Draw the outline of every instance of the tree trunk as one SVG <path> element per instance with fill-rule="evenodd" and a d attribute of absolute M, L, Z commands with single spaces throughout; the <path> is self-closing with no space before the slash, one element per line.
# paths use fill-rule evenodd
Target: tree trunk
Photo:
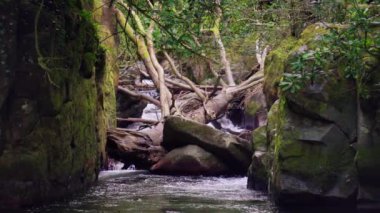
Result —
<path fill-rule="evenodd" d="M 218 46 L 220 54 L 221 62 L 223 64 L 229 87 L 230 86 L 235 86 L 236 84 L 234 80 L 229 60 L 227 58 L 227 54 L 221 37 L 220 30 L 220 25 L 222 17 L 222 15 L 221 0 L 215 0 L 216 7 L 215 11 L 216 13 L 216 17 L 217 17 L 214 23 L 214 27 L 212 29 L 213 34 L 216 42 Z"/>
<path fill-rule="evenodd" d="M 160 160 L 167 152 L 159 145 L 155 145 L 148 132 L 141 132 L 133 131 L 122 129 L 109 129 L 107 133 L 107 143 L 106 150 L 110 157 L 114 159 L 122 162 L 125 164 L 124 167 L 128 167 L 133 164 L 139 169 L 148 169 L 154 164 Z"/>

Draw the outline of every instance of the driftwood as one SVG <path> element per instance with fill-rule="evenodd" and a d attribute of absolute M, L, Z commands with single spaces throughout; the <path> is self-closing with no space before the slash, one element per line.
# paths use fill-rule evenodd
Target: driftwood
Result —
<path fill-rule="evenodd" d="M 160 146 L 153 144 L 153 141 L 147 133 L 125 130 L 127 129 L 109 129 L 107 133 L 107 142 L 106 149 L 109 156 L 114 159 L 123 162 L 125 167 L 133 164 L 139 169 L 148 169 L 154 164 L 160 160 L 167 152 Z"/>
<path fill-rule="evenodd" d="M 155 120 L 151 120 L 138 118 L 117 118 L 117 122 L 119 123 L 124 122 L 130 123 L 137 122 L 149 124 L 153 125 L 157 125 L 159 122 Z"/>

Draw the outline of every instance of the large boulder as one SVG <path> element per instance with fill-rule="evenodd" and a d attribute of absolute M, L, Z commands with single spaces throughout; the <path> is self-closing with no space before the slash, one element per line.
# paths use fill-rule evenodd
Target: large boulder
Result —
<path fill-rule="evenodd" d="M 249 142 L 236 136 L 222 132 L 204 124 L 201 124 L 184 118 L 173 116 L 171 116 L 166 119 L 164 127 L 164 133 L 162 146 L 168 150 L 188 145 L 196 145 L 213 154 L 220 159 L 235 173 L 241 174 L 246 173 L 251 161 L 252 152 L 252 148 Z"/>
<path fill-rule="evenodd" d="M 343 131 L 343 133 L 349 137 L 351 143 L 356 142 L 357 132 L 357 110 L 355 86 L 354 82 L 344 79 L 332 78 L 327 81 L 329 82 L 324 82 L 317 86 L 304 89 L 301 94 L 286 94 L 286 100 L 289 108 L 290 108 L 299 115 L 310 118 L 314 120 L 319 120 L 334 123 L 337 127 Z"/>
<path fill-rule="evenodd" d="M 115 94 L 114 90 L 115 76 L 115 56 L 110 49 L 103 46 L 114 40 L 111 38 L 101 44 L 97 33 L 106 36 L 113 34 L 103 24 L 96 24 L 88 13 L 103 4 L 100 0 L 95 1 L 14 1 L 0 1 L 0 167 L 0 206 L 6 205 L 7 207 L 34 204 L 58 198 L 84 188 L 95 181 L 102 162 L 106 159 L 104 150 L 107 126 L 115 125 Z M 102 15 L 100 14 L 98 21 L 100 22 Z M 100 8 L 97 13 L 103 13 Z"/>
<path fill-rule="evenodd" d="M 273 175 L 271 181 L 271 189 L 276 201 L 281 204 L 290 204 L 327 202 L 336 202 L 338 201 L 347 202 L 354 198 L 357 188 L 357 175 L 354 160 L 355 151 L 350 145 L 350 140 L 336 124 L 322 121 L 313 120 L 296 114 L 288 109 L 284 103 L 279 107 L 274 108 L 280 111 L 273 113 L 278 121 L 275 125 L 276 129 L 276 134 L 273 139 L 275 144 L 274 160 L 272 167 Z"/>
<path fill-rule="evenodd" d="M 379 158 L 380 154 L 380 79 L 380 60 L 375 58 L 367 58 L 367 67 L 365 67 L 367 73 L 372 73 L 368 77 L 366 84 L 367 88 L 366 88 L 369 93 L 367 97 L 360 97 L 359 103 L 358 126 L 358 138 L 356 162 L 358 168 L 360 185 L 359 188 L 358 199 L 361 201 L 373 201 L 380 202 L 380 162 Z"/>
<path fill-rule="evenodd" d="M 266 97 L 266 101 L 269 108 L 279 97 L 279 84 L 286 70 L 289 66 L 289 61 L 290 57 L 297 53 L 304 51 L 308 49 L 312 49 L 318 46 L 318 42 L 320 39 L 320 37 L 328 32 L 323 25 L 316 24 L 308 26 L 302 33 L 301 36 L 298 40 L 293 37 L 289 37 L 283 40 L 279 46 L 274 50 L 270 52 L 267 57 L 265 62 L 264 79 L 264 86 L 263 90 Z"/>
<path fill-rule="evenodd" d="M 273 161 L 271 165 L 270 189 L 276 201 L 280 204 L 309 204 L 343 202 L 350 202 L 355 199 L 358 186 L 358 175 L 354 160 L 355 152 L 353 146 L 357 138 L 357 96 L 355 83 L 343 77 L 344 66 L 339 65 L 340 61 L 326 65 L 330 71 L 335 77 L 318 79 L 295 94 L 286 92 L 278 93 L 277 88 L 283 74 L 290 71 L 291 63 L 296 56 L 308 50 L 312 50 L 318 47 L 321 36 L 327 32 L 322 25 L 317 24 L 309 26 L 302 34 L 301 38 L 295 41 L 290 39 L 269 55 L 265 72 L 265 79 L 264 90 L 270 103 L 274 103 L 268 115 L 267 135 L 269 143 L 267 147 L 270 154 L 273 154 Z M 258 164 L 260 158 L 256 156 L 253 160 Z M 274 102 L 277 96 L 279 100 Z"/>
<path fill-rule="evenodd" d="M 206 151 L 198 146 L 192 145 L 188 145 L 183 147 L 174 149 L 162 158 L 159 162 L 152 166 L 151 171 L 157 173 L 176 175 L 220 175 L 229 173 L 229 168 L 219 159 L 212 154 Z"/>

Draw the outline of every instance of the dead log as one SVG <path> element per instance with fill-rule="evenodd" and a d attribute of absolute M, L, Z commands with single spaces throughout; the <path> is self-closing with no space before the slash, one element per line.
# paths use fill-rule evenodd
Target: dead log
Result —
<path fill-rule="evenodd" d="M 155 120 L 151 120 L 139 118 L 117 118 L 117 122 L 120 123 L 118 122 L 123 122 L 132 123 L 137 122 L 149 124 L 153 125 L 157 125 L 159 122 Z"/>
<path fill-rule="evenodd" d="M 160 160 L 167 152 L 160 146 L 154 145 L 152 140 L 148 133 L 134 131 L 130 131 L 123 129 L 109 129 L 107 133 L 107 142 L 106 149 L 109 156 L 114 159 L 120 161 L 124 163 L 126 167 L 133 164 L 139 169 L 148 169 L 154 164 Z"/>

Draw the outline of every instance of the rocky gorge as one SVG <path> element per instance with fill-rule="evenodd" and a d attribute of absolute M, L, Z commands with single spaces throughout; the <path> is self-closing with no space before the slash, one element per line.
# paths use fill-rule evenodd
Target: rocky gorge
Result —
<path fill-rule="evenodd" d="M 18 1 L 2 0 L 0 6 L 0 210 L 50 203 L 92 189 L 88 194 L 103 205 L 96 208 L 112 212 L 130 209 L 138 211 L 139 202 L 145 205 L 144 211 L 186 211 L 198 208 L 190 205 L 193 199 L 206 210 L 208 202 L 217 213 L 227 206 L 219 207 L 224 202 L 238 206 L 230 211 L 257 212 L 278 211 L 269 201 L 280 207 L 309 206 L 336 206 L 355 209 L 361 206 L 375 209 L 380 201 L 380 162 L 377 158 L 380 154 L 380 63 L 378 55 L 369 53 L 362 56 L 364 62 L 359 71 L 366 74 L 360 81 L 345 76 L 349 63 L 336 54 L 323 65 L 329 75 L 314 79 L 296 92 L 285 91 L 280 87 L 285 77 L 294 72 L 294 62 L 300 55 L 321 50 L 324 36 L 337 29 L 348 28 L 344 25 L 308 24 L 299 36 L 288 35 L 271 48 L 256 47 L 256 64 L 252 70 L 246 70 L 242 64 L 236 67 L 243 72 L 235 75 L 241 78 L 237 84 L 229 82 L 226 67 L 220 69 L 225 73 L 212 79 L 197 69 L 206 69 L 208 63 L 193 65 L 188 61 L 176 66 L 165 50 L 154 56 L 148 29 L 138 31 L 132 39 L 137 45 L 136 49 L 121 50 L 121 32 L 128 33 L 132 28 L 120 13 L 129 7 L 113 7 L 113 1 L 104 0 L 36 1 Z M 129 51 L 138 51 L 138 62 L 122 67 L 118 61 Z M 110 159 L 124 163 L 123 171 L 114 175 L 106 172 Z M 175 69 L 183 67 L 198 78 L 199 84 L 189 83 L 189 78 L 179 75 Z M 117 201 L 117 209 L 108 209 L 107 202 L 113 198 L 106 193 L 109 188 L 114 197 L 124 201 Z M 374 24 L 366 37 L 379 39 L 378 24 Z M 73 211 L 72 205 L 58 204 L 56 211 Z M 92 205 L 86 196 L 75 199 L 82 201 L 85 209 Z M 144 171 L 123 172 L 130 166 Z M 369 13 L 378 14 L 379 8 L 369 7 Z M 146 118 L 146 110 L 152 110 L 154 115 Z M 246 184 L 251 191 L 242 189 L 242 180 Z M 176 201 L 191 206 L 178 207 Z M 169 67 L 177 74 L 168 75 Z M 227 190 L 227 200 L 220 200 Z M 226 127 L 224 120 L 235 124 Z M 169 105 L 163 96 L 171 97 Z M 165 80 L 167 85 L 155 85 Z M 146 68 L 135 68 L 144 63 Z M 137 26 L 144 25 L 135 20 Z M 102 192 L 108 200 L 103 200 Z"/>
<path fill-rule="evenodd" d="M 30 205 L 67 196 L 78 190 L 86 188 L 96 180 L 99 172 L 106 159 L 105 146 L 107 128 L 115 125 L 115 97 L 114 86 L 117 81 L 118 70 L 115 66 L 115 54 L 112 50 L 114 43 L 113 38 L 101 43 L 101 39 L 113 33 L 112 22 L 106 18 L 110 11 L 102 7 L 102 1 L 7 1 L 0 1 L 1 20 L 0 25 L 1 34 L 0 39 L 1 59 L 0 74 L 0 204 L 8 206 Z M 95 8 L 99 8 L 95 13 L 95 21 L 88 14 Z"/>
<path fill-rule="evenodd" d="M 304 31 L 299 40 L 289 39 L 269 55 L 267 62 L 266 78 L 264 84 L 264 92 L 270 105 L 267 125 L 257 129 L 253 132 L 253 142 L 255 150 L 249 172 L 248 186 L 254 189 L 262 189 L 269 190 L 275 201 L 281 205 L 308 204 L 332 204 L 353 205 L 364 202 L 378 202 L 377 183 L 373 180 L 377 179 L 377 162 L 374 158 L 378 149 L 377 141 L 379 141 L 379 90 L 375 88 L 379 81 L 379 58 L 368 57 L 365 69 L 370 73 L 368 87 L 373 88 L 369 98 L 360 97 L 357 84 L 342 77 L 326 80 L 317 86 L 305 88 L 300 94 L 280 93 L 273 89 L 279 82 L 281 74 L 289 69 L 289 62 L 298 52 L 317 47 L 321 35 L 327 33 L 325 27 L 319 24 L 310 26 Z M 341 76 L 345 61 L 337 61 L 330 65 L 336 74 Z"/>

